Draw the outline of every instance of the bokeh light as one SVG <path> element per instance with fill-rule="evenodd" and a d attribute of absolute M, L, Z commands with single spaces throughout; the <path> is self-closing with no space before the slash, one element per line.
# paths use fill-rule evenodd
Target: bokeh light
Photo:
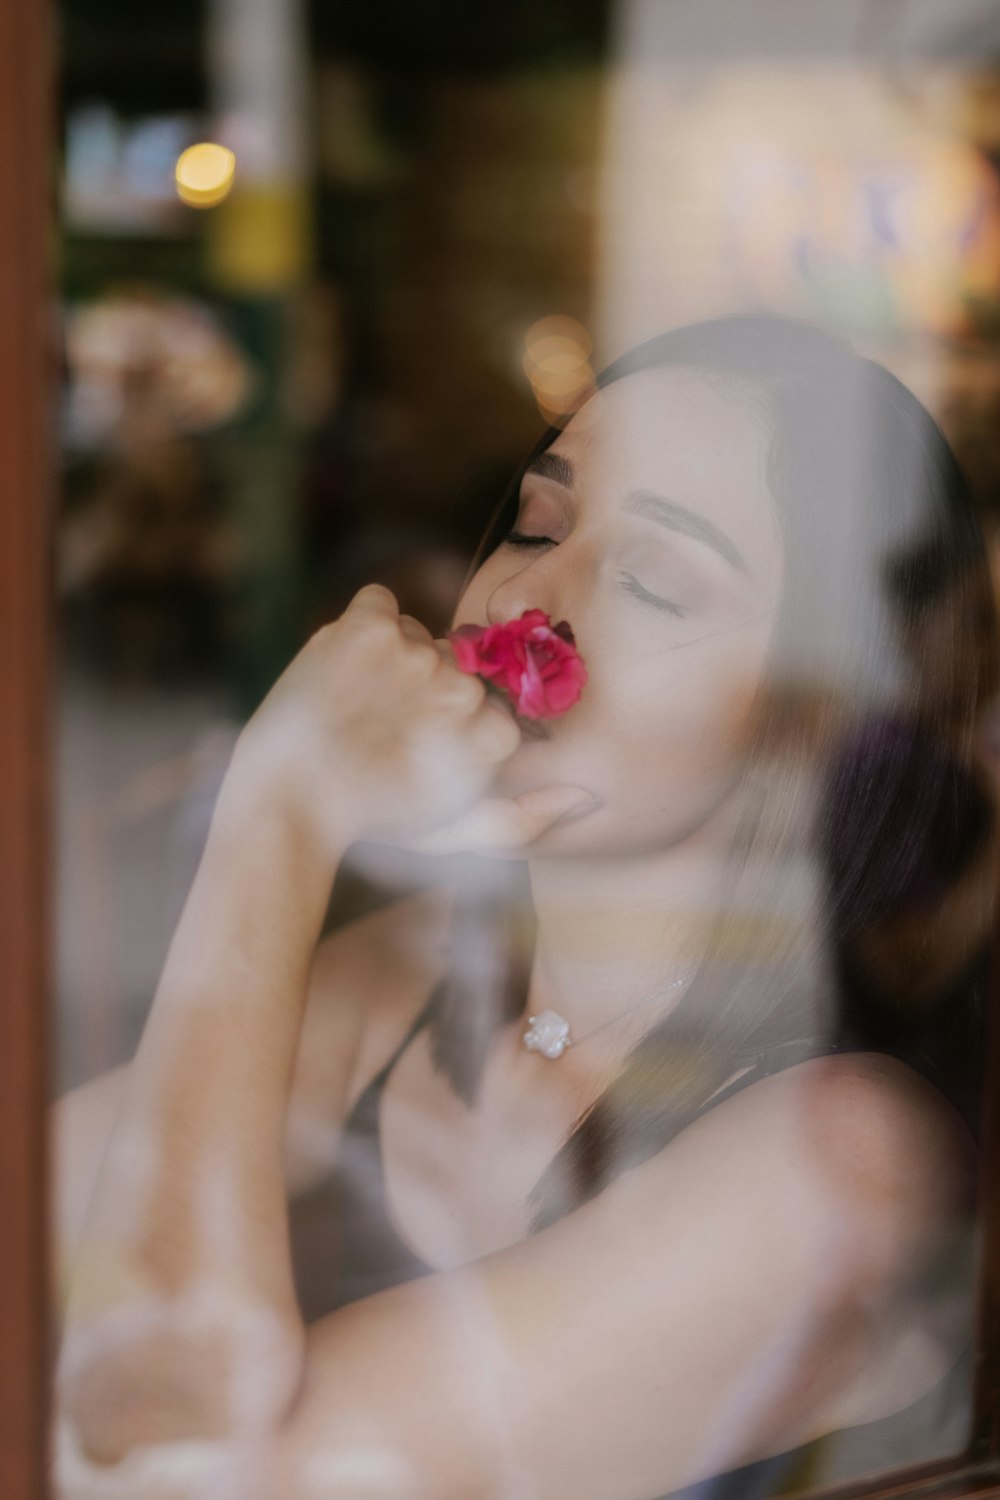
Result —
<path fill-rule="evenodd" d="M 542 415 L 550 422 L 565 420 L 592 389 L 594 377 L 590 361 L 592 341 L 585 327 L 569 316 L 553 315 L 537 320 L 525 332 L 522 365 Z"/>
<path fill-rule="evenodd" d="M 203 142 L 190 146 L 178 158 L 175 169 L 175 179 L 178 196 L 191 207 L 208 208 L 222 202 L 228 195 L 234 183 L 236 160 L 234 152 L 219 143 Z"/>

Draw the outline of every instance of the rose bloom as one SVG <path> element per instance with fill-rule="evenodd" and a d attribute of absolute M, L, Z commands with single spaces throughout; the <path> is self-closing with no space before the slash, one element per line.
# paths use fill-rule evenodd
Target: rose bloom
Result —
<path fill-rule="evenodd" d="M 519 716 L 526 718 L 556 717 L 577 703 L 588 673 L 576 649 L 573 631 L 565 620 L 552 625 L 547 614 L 542 609 L 528 609 L 517 619 L 501 624 L 485 627 L 467 624 L 447 633 L 460 669 L 494 682 L 509 695 Z"/>

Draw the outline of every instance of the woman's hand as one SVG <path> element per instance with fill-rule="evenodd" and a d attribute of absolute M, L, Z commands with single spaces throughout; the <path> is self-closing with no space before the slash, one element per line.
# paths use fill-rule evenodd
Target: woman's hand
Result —
<path fill-rule="evenodd" d="M 463 848 L 511 848 L 528 841 L 588 794 L 564 785 L 543 787 L 516 798 L 482 798 L 502 765 L 520 744 L 520 731 L 510 710 L 491 698 L 483 681 L 458 669 L 448 641 L 438 641 L 413 617 L 401 614 L 392 591 L 375 583 L 359 589 L 340 618 L 317 631 L 288 667 L 244 729 L 234 755 L 233 770 L 253 795 L 281 808 L 305 832 L 319 835 L 328 849 L 364 838 L 440 854 Z"/>

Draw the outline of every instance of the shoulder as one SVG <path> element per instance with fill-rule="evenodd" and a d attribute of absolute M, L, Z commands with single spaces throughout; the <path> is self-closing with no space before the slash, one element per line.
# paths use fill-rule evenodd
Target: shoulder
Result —
<path fill-rule="evenodd" d="M 802 1062 L 751 1085 L 703 1116 L 676 1140 L 692 1163 L 700 1159 L 731 1180 L 738 1198 L 748 1193 L 793 1220 L 810 1211 L 834 1228 L 826 1269 L 841 1272 L 849 1283 L 884 1283 L 908 1264 L 920 1246 L 968 1210 L 975 1171 L 975 1147 L 959 1117 L 940 1092 L 908 1066 L 889 1055 L 867 1052 L 826 1056 Z M 661 1172 L 672 1171 L 669 1146 L 662 1154 Z"/>

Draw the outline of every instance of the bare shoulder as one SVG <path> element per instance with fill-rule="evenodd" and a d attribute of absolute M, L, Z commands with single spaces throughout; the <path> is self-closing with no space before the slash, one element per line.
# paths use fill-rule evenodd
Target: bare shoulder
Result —
<path fill-rule="evenodd" d="M 974 1143 L 956 1111 L 938 1089 L 903 1062 L 878 1052 L 830 1055 L 799 1064 L 748 1087 L 698 1121 L 689 1131 L 693 1148 L 726 1155 L 739 1171 L 740 1157 L 752 1150 L 763 1151 L 792 1170 L 777 1174 L 797 1196 L 787 1207 L 790 1214 L 801 1204 L 801 1184 L 808 1179 L 813 1194 L 837 1220 L 840 1266 L 846 1276 L 882 1283 L 909 1264 L 914 1254 L 969 1209 L 976 1165 Z"/>
<path fill-rule="evenodd" d="M 885 1054 L 869 1052 L 825 1057 L 803 1065 L 800 1077 L 787 1080 L 790 1087 L 798 1091 L 803 1122 L 835 1175 L 854 1195 L 861 1197 L 904 1184 L 912 1208 L 947 1201 L 959 1206 L 964 1200 L 975 1158 L 975 1145 L 956 1111 L 937 1088 L 904 1062 Z"/>
<path fill-rule="evenodd" d="M 317 946 L 310 972 L 307 997 L 290 1094 L 286 1156 L 291 1192 L 301 1192 L 332 1165 L 339 1128 L 360 1090 L 392 1050 L 447 964 L 451 897 L 440 889 L 428 889 L 394 900 L 328 934 Z"/>

